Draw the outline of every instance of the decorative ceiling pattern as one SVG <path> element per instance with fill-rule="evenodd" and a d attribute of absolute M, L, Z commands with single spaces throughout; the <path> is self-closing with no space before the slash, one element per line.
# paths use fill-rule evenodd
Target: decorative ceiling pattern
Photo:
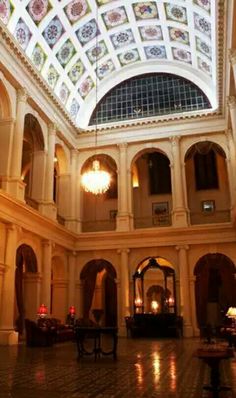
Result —
<path fill-rule="evenodd" d="M 137 2 L 129 0 L 0 0 L 0 18 L 18 42 L 29 58 L 68 111 L 75 123 L 79 125 L 79 116 L 82 112 L 88 95 L 103 80 L 129 65 L 151 60 L 166 61 L 171 61 L 178 65 L 187 64 L 212 80 L 216 84 L 216 7 L 217 1 L 209 0 L 162 0 Z"/>

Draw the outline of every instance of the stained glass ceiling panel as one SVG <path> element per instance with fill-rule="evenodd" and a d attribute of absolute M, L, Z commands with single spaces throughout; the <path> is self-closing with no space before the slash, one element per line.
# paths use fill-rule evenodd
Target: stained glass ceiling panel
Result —
<path fill-rule="evenodd" d="M 182 65 L 196 72 L 208 85 L 216 89 L 216 7 L 217 1 L 209 0 L 169 0 L 145 1 L 141 2 L 129 0 L 124 1 L 114 0 L 0 0 L 0 19 L 15 38 L 77 125 L 80 126 L 84 110 L 94 96 L 95 86 L 103 85 L 107 79 L 111 79 L 126 68 L 132 69 L 134 76 L 137 65 L 145 65 L 148 72 L 148 65 L 154 61 L 159 66 L 163 63 L 165 72 L 167 60 L 181 69 Z"/>

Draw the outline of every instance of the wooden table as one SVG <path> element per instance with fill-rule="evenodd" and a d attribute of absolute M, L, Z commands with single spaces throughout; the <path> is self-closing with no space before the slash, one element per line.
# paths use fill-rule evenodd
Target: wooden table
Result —
<path fill-rule="evenodd" d="M 118 327 L 77 327 L 75 329 L 75 333 L 78 352 L 78 359 L 86 355 L 95 355 L 95 360 L 102 355 L 106 356 L 108 355 L 112 355 L 114 360 L 117 358 Z M 102 346 L 102 335 L 106 335 L 112 337 L 112 346 L 109 351 L 105 351 Z M 85 349 L 85 344 L 89 339 L 93 341 L 91 350 Z"/>
<path fill-rule="evenodd" d="M 205 362 L 209 366 L 210 370 L 210 385 L 203 386 L 203 388 L 212 392 L 211 398 L 219 398 L 220 391 L 226 391 L 231 390 L 231 387 L 226 386 L 222 386 L 220 382 L 220 364 L 221 360 L 228 359 L 233 357 L 233 350 L 229 348 L 221 348 L 214 347 L 210 348 L 206 347 L 207 348 L 201 348 L 196 351 L 194 355 Z"/>

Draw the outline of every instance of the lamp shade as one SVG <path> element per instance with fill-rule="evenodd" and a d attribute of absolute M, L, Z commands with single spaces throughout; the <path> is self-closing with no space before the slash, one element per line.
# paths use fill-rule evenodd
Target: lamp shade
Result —
<path fill-rule="evenodd" d="M 69 311 L 70 315 L 75 315 L 76 311 L 75 310 L 75 305 L 74 307 L 73 305 L 69 307 Z"/>
<path fill-rule="evenodd" d="M 38 316 L 44 318 L 42 317 L 46 317 L 48 312 L 47 306 L 45 304 L 41 304 L 38 310 Z"/>
<path fill-rule="evenodd" d="M 230 318 L 236 318 L 236 307 L 229 307 L 228 312 L 227 310 L 226 316 Z"/>

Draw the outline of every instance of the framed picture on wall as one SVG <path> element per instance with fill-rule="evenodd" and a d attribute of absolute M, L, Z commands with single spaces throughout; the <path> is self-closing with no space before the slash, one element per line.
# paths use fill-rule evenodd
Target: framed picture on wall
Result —
<path fill-rule="evenodd" d="M 213 213 L 215 210 L 215 201 L 213 200 L 206 200 L 202 201 L 202 212 L 205 213 Z"/>
<path fill-rule="evenodd" d="M 152 204 L 152 212 L 153 224 L 156 225 L 169 225 L 169 209 L 168 202 L 157 202 Z"/>
<path fill-rule="evenodd" d="M 110 220 L 115 220 L 117 215 L 117 210 L 110 210 Z"/>

